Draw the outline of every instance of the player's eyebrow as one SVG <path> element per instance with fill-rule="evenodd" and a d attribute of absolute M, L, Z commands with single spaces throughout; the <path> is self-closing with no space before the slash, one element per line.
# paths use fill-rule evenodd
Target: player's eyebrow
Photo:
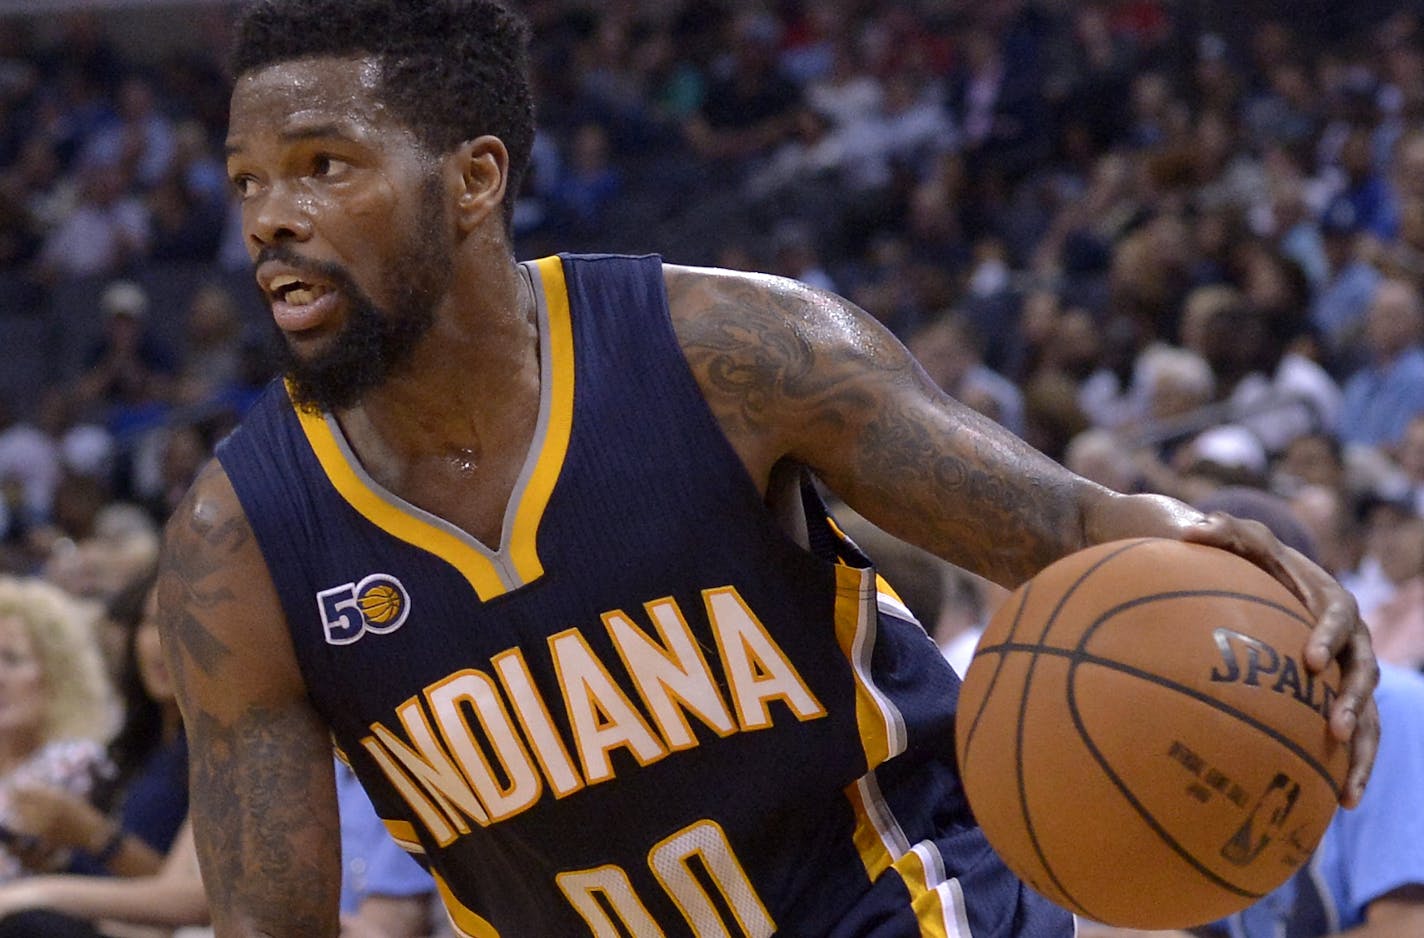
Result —
<path fill-rule="evenodd" d="M 340 124 L 333 122 L 321 124 L 287 129 L 279 132 L 278 137 L 284 142 L 290 142 L 309 139 L 324 138 L 332 138 L 351 139 L 351 134 Z"/>
<path fill-rule="evenodd" d="M 289 143 L 304 140 L 328 138 L 336 138 L 346 140 L 352 140 L 352 135 L 340 124 L 332 122 L 321 124 L 297 127 L 283 130 L 278 133 L 278 139 L 285 143 Z M 240 143 L 227 143 L 224 148 L 224 156 L 229 157 L 242 150 Z"/>

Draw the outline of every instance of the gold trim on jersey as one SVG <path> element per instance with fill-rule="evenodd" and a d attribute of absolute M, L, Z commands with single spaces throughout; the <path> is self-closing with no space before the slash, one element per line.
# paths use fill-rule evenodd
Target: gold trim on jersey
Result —
<path fill-rule="evenodd" d="M 910 894 L 911 904 L 923 938 L 971 938 L 962 888 L 957 879 L 947 877 L 937 848 L 929 842 L 921 842 L 903 855 L 893 867 L 900 876 Z"/>
<path fill-rule="evenodd" d="M 847 787 L 845 794 L 851 805 L 855 822 L 852 839 L 870 880 L 875 881 L 894 861 L 880 828 L 872 818 L 867 803 L 868 795 L 865 789 L 865 778 Z"/>
<path fill-rule="evenodd" d="M 573 423 L 574 379 L 574 344 L 569 300 L 562 262 L 557 256 L 540 259 L 532 265 L 541 281 L 548 326 L 543 332 L 549 346 L 547 360 L 552 367 L 546 387 L 550 402 L 539 456 L 516 511 L 508 549 L 516 572 L 526 585 L 543 575 L 543 567 L 537 554 L 537 537 L 539 526 L 566 458 Z"/>
<path fill-rule="evenodd" d="M 450 921 L 456 933 L 464 938 L 499 938 L 499 933 L 492 924 L 462 904 L 439 873 L 432 873 L 438 894 L 445 907 Z"/>
<path fill-rule="evenodd" d="M 922 938 L 971 938 L 962 889 L 957 879 L 948 877 L 938 848 L 927 840 L 911 846 L 880 794 L 873 771 L 847 788 L 845 794 L 851 804 L 855 822 L 853 842 L 872 883 L 888 870 L 893 869 L 905 886 Z"/>
<path fill-rule="evenodd" d="M 413 824 L 407 821 L 382 818 L 383 823 L 393 841 L 408 853 L 425 854 L 424 846 L 420 843 Z"/>
<path fill-rule="evenodd" d="M 857 726 L 869 771 L 903 751 L 906 744 L 906 734 L 902 717 L 892 701 L 874 684 L 871 672 L 871 656 L 877 635 L 879 595 L 873 570 L 840 564 L 835 567 L 836 585 L 834 612 L 836 639 L 851 666 L 855 678 Z"/>
<path fill-rule="evenodd" d="M 361 467 L 332 416 L 295 408 L 301 427 L 327 477 L 340 494 L 362 516 L 392 536 L 440 557 L 460 572 L 484 602 L 536 581 L 545 572 L 537 550 L 539 527 L 566 458 L 572 428 L 574 388 L 574 347 L 569 298 L 561 259 L 546 257 L 527 265 L 536 293 L 541 335 L 541 396 L 539 422 L 524 468 L 506 509 L 499 550 L 492 550 L 461 529 L 399 498 L 376 483 Z"/>

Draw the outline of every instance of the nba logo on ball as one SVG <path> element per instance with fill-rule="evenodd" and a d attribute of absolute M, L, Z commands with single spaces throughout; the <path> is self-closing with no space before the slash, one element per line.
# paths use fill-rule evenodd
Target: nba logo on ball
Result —
<path fill-rule="evenodd" d="M 396 577 L 386 574 L 372 574 L 358 581 L 320 591 L 316 597 L 327 643 L 338 645 L 351 644 L 367 633 L 384 634 L 396 631 L 406 620 L 411 606 L 408 591 Z"/>
<path fill-rule="evenodd" d="M 1215 548 L 1151 538 L 1100 545 L 1062 558 L 1019 588 L 994 615 L 961 686 L 955 741 L 967 798 L 986 836 L 1008 866 L 1032 888 L 1079 915 L 1108 924 L 1143 929 L 1182 929 L 1220 919 L 1263 898 L 1306 862 L 1333 817 L 1348 765 L 1348 752 L 1330 733 L 1327 718 L 1341 681 L 1337 665 L 1312 673 L 1300 659 L 1314 621 L 1300 600 L 1268 574 L 1242 558 Z"/>

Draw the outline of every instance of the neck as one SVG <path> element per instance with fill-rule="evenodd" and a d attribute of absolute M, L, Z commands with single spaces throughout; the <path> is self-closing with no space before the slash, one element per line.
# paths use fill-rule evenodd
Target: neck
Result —
<path fill-rule="evenodd" d="M 540 377 L 538 326 L 533 293 L 520 268 L 504 259 L 457 276 L 456 285 L 437 313 L 436 322 L 400 373 L 369 394 L 356 408 L 336 414 L 358 455 L 402 459 L 481 452 L 486 440 L 497 441 L 514 414 L 537 411 Z"/>

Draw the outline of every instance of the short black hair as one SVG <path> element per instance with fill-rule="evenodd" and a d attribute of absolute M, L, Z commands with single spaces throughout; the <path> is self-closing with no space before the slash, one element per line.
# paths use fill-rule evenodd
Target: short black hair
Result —
<path fill-rule="evenodd" d="M 259 0 L 246 9 L 238 23 L 230 63 L 234 79 L 254 70 L 296 59 L 317 56 L 374 57 L 382 64 L 381 91 L 384 101 L 430 153 L 446 154 L 463 142 L 487 134 L 501 138 L 509 153 L 509 175 L 503 208 L 507 231 L 534 139 L 534 107 L 528 72 L 530 27 L 522 16 L 496 0 Z"/>

